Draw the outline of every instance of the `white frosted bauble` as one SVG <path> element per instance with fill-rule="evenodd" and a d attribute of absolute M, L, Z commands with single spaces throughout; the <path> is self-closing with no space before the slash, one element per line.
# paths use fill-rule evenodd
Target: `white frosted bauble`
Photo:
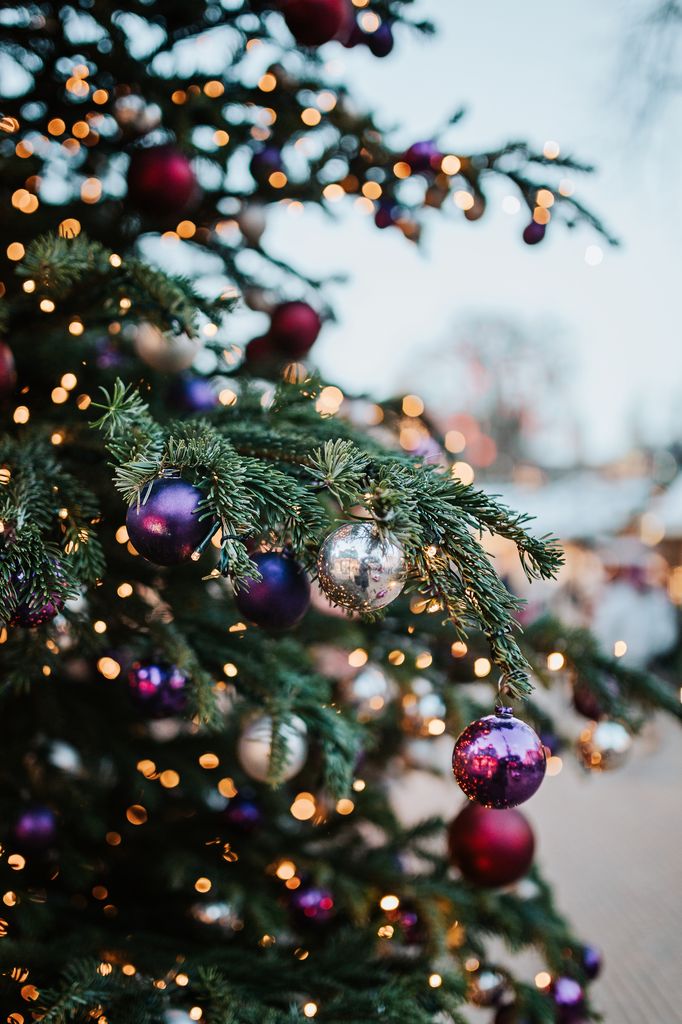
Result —
<path fill-rule="evenodd" d="M 177 373 L 187 369 L 192 365 L 200 346 L 198 340 L 190 338 L 184 333 L 177 336 L 166 334 L 155 325 L 149 322 L 142 322 L 137 327 L 134 335 L 133 342 L 136 353 L 140 359 L 153 369 L 162 373 Z"/>
<path fill-rule="evenodd" d="M 247 723 L 238 741 L 237 756 L 245 772 L 252 778 L 265 783 L 269 778 L 273 725 L 272 718 L 266 714 L 252 719 Z M 308 751 L 307 728 L 304 721 L 299 716 L 294 716 L 281 727 L 281 734 L 288 750 L 280 777 L 285 782 L 297 775 L 305 763 Z"/>

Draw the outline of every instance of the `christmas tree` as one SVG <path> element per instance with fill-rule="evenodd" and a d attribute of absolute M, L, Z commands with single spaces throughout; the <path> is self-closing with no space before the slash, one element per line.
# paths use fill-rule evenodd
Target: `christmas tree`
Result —
<path fill-rule="evenodd" d="M 4 104 L 0 153 L 5 224 L 0 382 L 4 419 L 0 451 L 0 652 L 6 732 L 2 753 L 0 996 L 7 1021 L 173 1023 L 464 1021 L 467 1007 L 488 1007 L 498 1023 L 594 1020 L 587 984 L 600 971 L 599 953 L 572 934 L 533 862 L 534 835 L 519 806 L 537 790 L 560 737 L 532 695 L 532 676 L 549 685 L 559 669 L 573 674 L 575 699 L 589 719 L 578 753 L 590 770 L 609 769 L 623 759 L 645 710 L 661 707 L 679 716 L 680 706 L 664 683 L 604 655 L 587 634 L 544 619 L 523 635 L 518 624 L 519 605 L 486 556 L 484 535 L 513 541 L 529 578 L 550 578 L 562 564 L 557 544 L 533 534 L 528 521 L 453 475 L 439 438 L 435 463 L 400 450 L 400 408 L 346 398 L 306 365 L 326 312 L 315 287 L 261 245 L 268 204 L 333 203 L 350 194 L 383 227 L 396 226 L 414 241 L 423 208 L 446 202 L 472 220 L 484 214 L 486 179 L 505 174 L 530 210 L 525 242 L 539 242 L 551 220 L 600 222 L 553 179 L 576 162 L 517 143 L 479 154 L 457 154 L 433 139 L 396 152 L 369 113 L 358 113 L 343 86 L 329 83 L 319 46 L 366 46 L 380 60 L 404 32 L 430 29 L 410 22 L 410 4 L 304 0 L 283 3 L 103 4 L 91 1 L 76 7 L 48 3 L 2 11 L 0 43 L 16 96 Z M 405 828 L 388 787 L 448 734 L 459 735 L 451 764 L 470 803 L 450 824 L 435 819 Z M 264 288 L 276 289 L 268 334 L 250 345 L 244 361 L 223 339 L 239 292 L 258 309 L 269 300 Z M 150 235 L 185 245 L 182 277 L 165 272 L 139 255 Z M 547 967 L 534 981 L 488 951 L 497 936 L 513 951 L 535 946 Z M 201 251 L 218 259 L 227 285 L 206 297 L 197 267 Z M 463 683 L 476 677 L 493 683 L 485 699 Z"/>

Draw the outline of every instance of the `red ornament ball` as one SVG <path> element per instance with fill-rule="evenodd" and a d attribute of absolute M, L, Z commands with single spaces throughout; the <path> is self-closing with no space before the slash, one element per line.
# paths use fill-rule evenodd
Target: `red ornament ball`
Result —
<path fill-rule="evenodd" d="M 291 357 L 299 357 L 305 355 L 316 341 L 321 329 L 322 323 L 320 316 L 309 304 L 303 301 L 290 301 L 279 305 L 273 310 L 268 336 L 273 347 L 278 352 Z"/>
<path fill-rule="evenodd" d="M 513 809 L 498 810 L 486 808 L 472 801 L 464 808 L 450 824 L 448 835 L 450 861 L 459 869 L 466 880 L 478 886 L 491 888 L 513 884 L 527 873 L 532 863 L 535 845 L 534 835 L 530 825 L 522 813 Z"/>
<path fill-rule="evenodd" d="M 546 766 L 545 750 L 539 737 L 526 723 L 514 717 L 510 707 L 497 707 L 495 713 L 471 723 L 458 737 L 453 753 L 453 769 L 457 782 L 468 797 L 489 808 L 507 809 L 528 800 L 538 789 L 544 777 Z"/>
<path fill-rule="evenodd" d="M 256 369 L 270 365 L 277 360 L 277 355 L 274 350 L 269 336 L 265 335 L 254 338 L 249 341 L 246 347 L 244 354 L 245 364 L 252 369 Z"/>
<path fill-rule="evenodd" d="M 128 192 L 132 202 L 141 212 L 162 215 L 177 214 L 192 207 L 198 198 L 198 187 L 195 174 L 188 157 L 173 145 L 161 145 L 134 150 L 132 154 L 127 175 Z"/>
<path fill-rule="evenodd" d="M 11 350 L 6 343 L 0 341 L 0 397 L 5 397 L 12 393 L 16 383 L 16 375 L 14 358 Z"/>
<path fill-rule="evenodd" d="M 280 0 L 279 5 L 287 25 L 297 42 L 302 46 L 317 47 L 335 38 L 344 28 L 349 18 L 349 6 L 346 0 Z"/>

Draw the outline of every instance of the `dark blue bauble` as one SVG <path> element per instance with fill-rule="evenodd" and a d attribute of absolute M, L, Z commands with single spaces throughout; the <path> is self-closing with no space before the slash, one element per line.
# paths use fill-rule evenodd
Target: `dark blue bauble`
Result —
<path fill-rule="evenodd" d="M 324 924 L 330 921 L 335 913 L 335 901 L 333 895 L 329 889 L 303 883 L 298 889 L 294 890 L 291 899 L 291 906 L 299 923 Z"/>
<path fill-rule="evenodd" d="M 44 806 L 37 805 L 25 809 L 20 815 L 15 824 L 13 831 L 14 840 L 20 848 L 30 850 L 43 850 L 54 841 L 57 831 L 57 820 L 52 810 Z"/>
<path fill-rule="evenodd" d="M 375 32 L 367 34 L 365 41 L 372 54 L 379 58 L 383 58 L 389 55 L 393 49 L 394 45 L 394 39 L 392 29 L 390 23 L 385 21 L 381 25 Z"/>
<path fill-rule="evenodd" d="M 601 971 L 603 963 L 602 953 L 594 947 L 588 945 L 583 948 L 581 956 L 581 965 L 585 974 L 588 979 L 593 980 L 597 978 Z"/>
<path fill-rule="evenodd" d="M 245 794 L 241 793 L 231 799 L 225 812 L 225 817 L 228 823 L 236 829 L 243 833 L 249 834 L 255 831 L 263 822 L 263 812 L 256 800 Z"/>
<path fill-rule="evenodd" d="M 235 598 L 237 608 L 249 620 L 262 628 L 276 631 L 290 629 L 302 619 L 310 604 L 310 583 L 304 570 L 294 558 L 284 553 L 272 551 L 251 555 L 262 576 L 262 580 L 248 582 L 248 589 L 239 590 Z"/>
<path fill-rule="evenodd" d="M 169 394 L 170 401 L 177 410 L 184 413 L 199 413 L 212 411 L 218 404 L 218 396 L 214 385 L 210 379 L 198 376 L 182 375 L 174 381 Z"/>
<path fill-rule="evenodd" d="M 186 561 L 208 535 L 211 525 L 205 520 L 200 521 L 196 513 L 203 496 L 198 488 L 179 478 L 171 477 L 156 480 L 148 491 L 144 488 L 142 498 L 147 494 L 146 501 L 130 506 L 125 520 L 130 541 L 140 554 L 153 563 L 164 566 L 173 566 Z"/>
<path fill-rule="evenodd" d="M 265 146 L 253 154 L 250 163 L 250 171 L 255 181 L 260 184 L 267 184 L 271 174 L 275 172 L 282 171 L 283 165 L 281 151 L 275 146 Z"/>
<path fill-rule="evenodd" d="M 131 695 L 136 705 L 147 712 L 150 717 L 161 718 L 181 714 L 187 709 L 187 691 L 188 679 L 177 667 L 166 664 L 149 661 L 141 661 L 133 663 L 128 674 L 128 682 Z"/>

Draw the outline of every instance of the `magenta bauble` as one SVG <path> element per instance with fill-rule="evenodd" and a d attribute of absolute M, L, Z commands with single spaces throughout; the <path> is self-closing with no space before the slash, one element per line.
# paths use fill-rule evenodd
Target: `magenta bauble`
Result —
<path fill-rule="evenodd" d="M 453 769 L 457 782 L 468 797 L 487 807 L 502 809 L 513 807 L 529 799 L 538 789 L 544 777 L 546 765 L 545 750 L 538 736 L 527 724 L 513 716 L 511 708 L 497 707 L 496 713 L 473 722 L 458 736 L 453 753 Z"/>
<path fill-rule="evenodd" d="M 316 341 L 321 329 L 322 321 L 316 310 L 304 301 L 291 301 L 280 304 L 274 309 L 268 334 L 272 347 L 278 352 L 294 358 L 305 355 Z"/>
<path fill-rule="evenodd" d="M 191 208 L 200 196 L 194 171 L 188 157 L 173 145 L 161 145 L 136 150 L 132 153 L 128 170 L 127 181 L 130 200 L 143 214 L 170 215 L 179 214 Z"/>
<path fill-rule="evenodd" d="M 480 887 L 499 887 L 515 883 L 527 873 L 532 863 L 535 845 L 534 835 L 530 825 L 522 813 L 513 809 L 488 809 L 475 802 L 469 802 L 450 824 L 448 834 L 450 860 L 460 871 L 466 880 Z"/>
<path fill-rule="evenodd" d="M 350 18 L 350 7 L 347 0 L 279 0 L 278 6 L 284 16 L 287 26 L 296 40 L 300 45 L 314 47 L 319 46 L 331 40 L 341 33 Z"/>

